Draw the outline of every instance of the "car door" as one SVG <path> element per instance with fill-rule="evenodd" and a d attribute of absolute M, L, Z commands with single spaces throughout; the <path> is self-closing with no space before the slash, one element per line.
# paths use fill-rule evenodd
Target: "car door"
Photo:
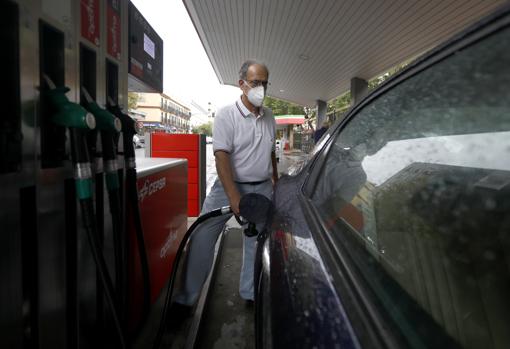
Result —
<path fill-rule="evenodd" d="M 510 193 L 510 33 L 508 11 L 502 11 L 456 38 L 413 66 L 368 98 L 342 122 L 317 155 L 303 187 L 302 209 L 325 267 L 329 272 L 362 347 L 376 346 L 425 348 L 510 348 Z"/>

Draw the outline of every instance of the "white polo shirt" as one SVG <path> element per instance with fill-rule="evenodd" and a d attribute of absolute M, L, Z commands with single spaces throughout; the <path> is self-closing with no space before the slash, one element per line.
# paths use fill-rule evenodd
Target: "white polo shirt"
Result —
<path fill-rule="evenodd" d="M 221 150 L 230 153 L 231 164 L 235 181 L 244 182 L 252 182 L 265 180 L 271 178 L 272 172 L 271 152 L 274 151 L 276 123 L 271 110 L 265 107 L 261 108 L 261 115 L 257 116 L 250 112 L 243 103 L 241 98 L 234 103 L 218 110 L 214 121 L 213 132 L 213 148 L 214 152 Z"/>

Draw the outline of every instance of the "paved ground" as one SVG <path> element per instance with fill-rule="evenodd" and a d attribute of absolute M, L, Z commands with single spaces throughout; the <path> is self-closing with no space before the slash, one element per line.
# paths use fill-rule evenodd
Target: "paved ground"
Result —
<path fill-rule="evenodd" d="M 200 330 L 196 348 L 201 349 L 250 349 L 255 348 L 254 306 L 247 305 L 244 300 L 240 298 L 238 291 L 240 270 L 242 261 L 242 230 L 234 227 L 228 227 L 225 233 L 224 242 L 214 280 L 212 280 L 208 303 L 204 312 L 202 326 Z"/>

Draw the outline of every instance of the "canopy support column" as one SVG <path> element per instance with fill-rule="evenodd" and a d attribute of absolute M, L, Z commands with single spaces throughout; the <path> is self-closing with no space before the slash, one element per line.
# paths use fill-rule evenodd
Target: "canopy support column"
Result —
<path fill-rule="evenodd" d="M 355 77 L 351 79 L 350 84 L 350 89 L 352 100 L 352 104 L 353 106 L 359 103 L 360 100 L 367 95 L 368 91 L 368 82 L 361 78 Z"/>
<path fill-rule="evenodd" d="M 323 124 L 326 120 L 327 104 L 326 102 L 321 100 L 317 100 L 317 120 L 316 129 L 317 129 L 321 128 Z"/>

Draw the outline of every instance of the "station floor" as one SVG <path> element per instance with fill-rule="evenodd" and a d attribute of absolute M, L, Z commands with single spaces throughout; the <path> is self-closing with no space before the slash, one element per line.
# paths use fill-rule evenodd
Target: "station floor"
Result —
<path fill-rule="evenodd" d="M 172 333 L 168 333 L 163 337 L 162 348 L 167 349 L 196 348 L 194 349 L 207 348 L 228 349 L 232 348 L 247 349 L 255 348 L 254 339 L 254 308 L 241 299 L 238 292 L 239 278 L 242 260 L 242 230 L 233 218 L 228 222 L 221 240 L 217 245 L 217 252 L 213 268 L 212 274 L 205 284 L 194 313 L 182 322 Z"/>
<path fill-rule="evenodd" d="M 202 322 L 195 348 L 202 349 L 210 348 L 217 349 L 241 348 L 246 349 L 255 348 L 254 304 L 248 305 L 238 294 L 239 278 L 242 260 L 242 230 L 234 227 L 228 227 L 225 232 L 223 246 L 221 250 L 215 276 L 212 281 L 207 304 L 203 316 Z"/>

